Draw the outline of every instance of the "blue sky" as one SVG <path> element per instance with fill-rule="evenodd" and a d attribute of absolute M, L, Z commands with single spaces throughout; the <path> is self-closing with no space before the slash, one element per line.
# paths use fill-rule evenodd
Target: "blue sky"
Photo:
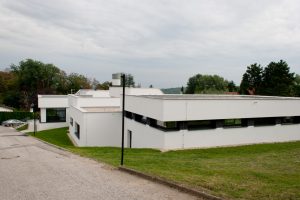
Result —
<path fill-rule="evenodd" d="M 23 59 L 32 58 L 47 63 L 52 63 L 68 73 L 75 72 L 83 74 L 91 78 L 95 78 L 102 82 L 111 79 L 111 74 L 117 72 L 125 72 L 133 74 L 137 83 L 147 87 L 151 84 L 155 87 L 173 87 L 185 85 L 189 77 L 197 73 L 208 74 L 218 74 L 229 80 L 234 80 L 238 85 L 247 65 L 257 62 L 266 65 L 271 61 L 278 61 L 282 59 L 288 62 L 292 72 L 300 73 L 300 0 L 262 0 L 258 1 L 248 0 L 155 0 L 52 0 L 0 0 L 0 70 L 4 70 L 12 63 L 16 64 Z"/>

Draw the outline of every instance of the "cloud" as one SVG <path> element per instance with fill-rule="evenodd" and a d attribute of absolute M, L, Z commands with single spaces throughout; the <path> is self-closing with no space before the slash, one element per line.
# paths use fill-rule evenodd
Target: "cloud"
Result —
<path fill-rule="evenodd" d="M 144 85 L 152 84 L 161 87 L 184 85 L 189 77 L 195 73 L 218 74 L 239 83 L 247 65 L 256 62 L 266 64 L 271 61 L 283 59 L 290 63 L 293 71 L 300 73 L 298 56 L 300 52 L 300 16 L 299 12 L 300 4 L 297 0 L 278 0 L 246 1 L 230 0 L 226 1 L 214 0 L 190 0 L 186 1 L 174 0 L 130 0 L 126 1 L 114 0 L 107 1 L 101 0 L 66 0 L 62 1 L 54 0 L 49 1 L 29 0 L 10 1 L 2 0 L 0 4 L 0 53 L 0 66 L 4 66 L 28 57 L 56 64 L 68 72 L 76 72 L 85 74 L 103 81 L 110 78 L 110 74 L 119 71 L 126 71 L 132 73 Z"/>

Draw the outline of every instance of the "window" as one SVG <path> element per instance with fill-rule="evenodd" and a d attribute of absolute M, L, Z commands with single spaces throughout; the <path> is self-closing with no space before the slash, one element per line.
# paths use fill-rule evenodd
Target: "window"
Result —
<path fill-rule="evenodd" d="M 131 119 L 133 118 L 132 113 L 128 111 L 125 111 L 125 117 Z"/>
<path fill-rule="evenodd" d="M 175 121 L 171 121 L 167 122 L 159 121 L 157 119 L 156 123 L 157 127 L 164 130 L 179 130 L 179 127 L 177 122 Z"/>
<path fill-rule="evenodd" d="M 75 122 L 75 132 L 74 132 L 77 138 L 80 139 L 80 125 Z"/>
<path fill-rule="evenodd" d="M 292 124 L 299 124 L 300 122 L 300 117 L 283 117 L 281 120 L 281 122 L 283 125 Z"/>
<path fill-rule="evenodd" d="M 73 119 L 74 118 L 70 117 L 70 125 L 73 126 Z"/>
<path fill-rule="evenodd" d="M 146 124 L 147 122 L 147 118 L 144 116 L 138 114 L 134 114 L 134 120 L 141 123 Z"/>
<path fill-rule="evenodd" d="M 46 122 L 66 122 L 66 108 L 47 108 L 46 111 Z"/>
<path fill-rule="evenodd" d="M 127 130 L 127 146 L 128 148 L 132 148 L 132 131 L 131 130 Z"/>
<path fill-rule="evenodd" d="M 246 127 L 248 126 L 247 123 L 247 119 L 225 119 L 224 122 L 223 126 L 226 128 L 242 127 Z"/>
<path fill-rule="evenodd" d="M 254 121 L 254 126 L 265 126 L 276 125 L 276 118 L 255 118 Z"/>
<path fill-rule="evenodd" d="M 198 121 L 189 121 L 187 122 L 187 126 L 188 130 L 195 130 L 208 129 L 212 129 L 216 128 L 216 122 L 212 120 L 200 120 Z"/>

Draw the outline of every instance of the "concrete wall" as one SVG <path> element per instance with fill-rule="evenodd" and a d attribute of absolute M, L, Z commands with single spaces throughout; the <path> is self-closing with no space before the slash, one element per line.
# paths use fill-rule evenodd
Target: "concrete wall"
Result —
<path fill-rule="evenodd" d="M 128 130 L 132 131 L 132 148 L 151 148 L 164 149 L 164 141 L 165 133 L 162 131 L 153 128 L 147 125 L 142 124 L 130 119 L 125 118 L 125 143 L 125 147 L 128 147 L 128 143 L 127 132 Z"/>
<path fill-rule="evenodd" d="M 120 98 L 101 97 L 82 96 L 69 95 L 68 99 L 69 103 L 69 106 L 78 107 L 76 108 L 83 107 L 99 107 L 112 106 L 112 107 L 116 106 L 120 106 Z"/>
<path fill-rule="evenodd" d="M 133 135 L 132 138 L 132 148 L 155 148 L 168 150 L 170 149 L 203 148 L 221 146 L 230 146 L 250 144 L 261 143 L 283 142 L 300 140 L 300 124 L 280 125 L 257 127 L 250 126 L 242 128 L 221 128 L 206 130 L 192 130 L 194 131 L 185 130 L 165 132 L 134 121 L 135 120 L 126 119 L 126 131 L 131 130 Z M 127 137 L 124 143 L 127 144 Z"/>
<path fill-rule="evenodd" d="M 8 108 L 2 107 L 0 107 L 0 112 L 13 112 L 13 110 Z"/>
<path fill-rule="evenodd" d="M 67 122 L 51 123 L 40 123 L 39 120 L 36 120 L 36 130 L 39 131 L 53 129 L 57 128 L 68 127 L 68 123 Z M 34 131 L 34 124 L 33 120 L 28 120 L 28 131 Z"/>
<path fill-rule="evenodd" d="M 65 108 L 69 107 L 68 104 L 68 96 L 66 95 L 38 95 L 38 107 L 41 108 Z"/>
<path fill-rule="evenodd" d="M 85 146 L 86 142 L 86 121 L 85 117 L 79 109 L 72 107 L 70 107 L 70 112 L 69 110 L 70 115 L 73 119 L 73 124 L 72 126 L 69 122 L 69 133 L 75 143 L 79 146 Z M 75 123 L 79 124 L 80 126 L 80 138 L 79 140 L 75 134 Z"/>
<path fill-rule="evenodd" d="M 168 99 L 148 98 L 141 96 L 126 96 L 126 110 L 162 121 L 176 121 L 199 120 L 220 119 L 243 118 L 268 117 L 300 116 L 300 98 L 283 98 L 279 99 L 273 98 L 266 99 L 244 98 L 210 99 Z"/>
<path fill-rule="evenodd" d="M 84 114 L 86 118 L 86 142 L 85 146 L 109 146 L 120 147 L 121 145 L 121 113 L 119 112 L 115 112 L 113 113 L 84 113 Z"/>

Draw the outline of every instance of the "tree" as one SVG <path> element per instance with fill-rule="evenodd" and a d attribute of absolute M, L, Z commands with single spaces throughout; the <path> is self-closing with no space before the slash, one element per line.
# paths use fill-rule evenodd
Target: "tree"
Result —
<path fill-rule="evenodd" d="M 229 92 L 237 92 L 238 90 L 238 89 L 234 82 L 232 81 L 228 82 L 228 83 L 227 87 Z"/>
<path fill-rule="evenodd" d="M 273 96 L 292 96 L 293 94 L 294 81 L 295 81 L 294 73 L 290 73 L 290 69 L 288 65 L 285 61 L 281 60 L 278 62 L 271 62 L 264 70 L 262 77 L 262 83 L 261 94 Z"/>
<path fill-rule="evenodd" d="M 106 82 L 100 83 L 96 86 L 96 89 L 105 90 L 109 90 L 109 88 L 112 84 L 112 83 L 108 81 L 104 81 Z"/>
<path fill-rule="evenodd" d="M 125 77 L 125 86 L 128 87 L 135 87 L 135 83 L 134 78 L 131 74 L 126 74 Z"/>
<path fill-rule="evenodd" d="M 247 69 L 243 76 L 242 81 L 240 85 L 240 93 L 243 94 L 258 94 L 262 83 L 262 79 L 263 69 L 259 64 L 256 63 L 249 66 L 247 66 Z"/>
<path fill-rule="evenodd" d="M 294 96 L 300 97 L 300 75 L 298 74 L 296 74 L 294 84 L 293 90 Z"/>
<path fill-rule="evenodd" d="M 72 73 L 67 77 L 68 83 L 68 88 L 70 92 L 72 90 L 74 92 L 78 91 L 80 89 L 91 89 L 92 87 L 90 82 L 88 78 L 82 75 L 76 73 Z"/>
<path fill-rule="evenodd" d="M 20 101 L 21 107 L 28 109 L 30 108 L 31 103 L 33 103 L 37 106 L 37 94 L 56 94 L 57 90 L 59 86 L 59 81 L 61 78 L 62 71 L 54 65 L 50 64 L 45 64 L 39 61 L 37 61 L 30 59 L 22 61 L 17 65 L 11 65 L 11 72 L 16 76 L 16 80 L 17 84 L 16 85 L 15 92 L 20 94 Z M 15 96 L 14 94 L 10 96 Z"/>
<path fill-rule="evenodd" d="M 198 74 L 190 78 L 187 84 L 186 93 L 189 94 L 195 94 L 199 93 L 206 94 L 216 94 L 223 93 L 227 91 L 228 81 L 221 77 L 217 75 L 204 75 Z"/>

